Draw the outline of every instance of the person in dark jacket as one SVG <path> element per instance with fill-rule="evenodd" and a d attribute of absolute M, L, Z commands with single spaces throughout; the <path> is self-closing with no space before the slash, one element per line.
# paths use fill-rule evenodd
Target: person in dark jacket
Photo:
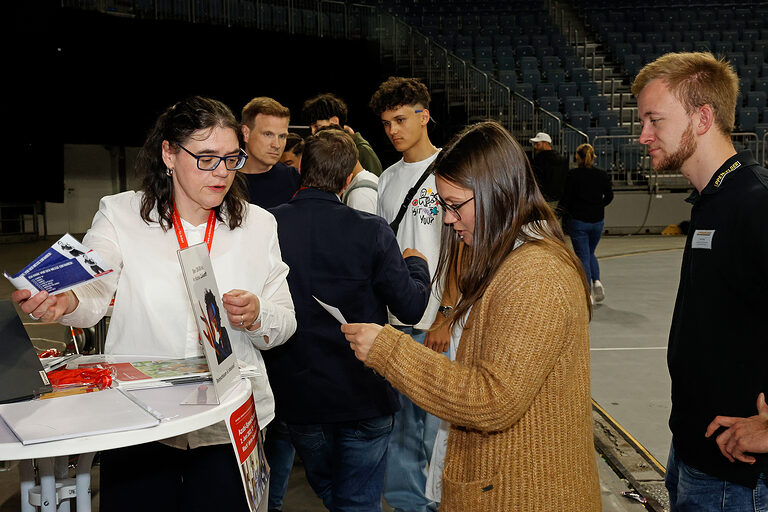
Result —
<path fill-rule="evenodd" d="M 531 163 L 536 181 L 546 201 L 555 212 L 559 214 L 559 204 L 564 193 L 566 180 L 568 172 L 568 161 L 552 148 L 552 140 L 549 134 L 540 131 L 535 137 L 530 139 L 534 149 L 534 156 Z"/>
<path fill-rule="evenodd" d="M 353 138 L 342 130 L 321 130 L 307 139 L 302 160 L 302 186 L 289 202 L 271 209 L 277 221 L 282 256 L 290 268 L 288 280 L 297 315 L 297 331 L 282 350 L 272 350 L 265 361 L 276 404 L 276 414 L 287 423 L 292 442 L 303 462 L 309 483 L 329 510 L 380 510 L 388 443 L 393 424 L 393 415 L 400 407 L 398 395 L 388 382 L 356 359 L 341 331 L 339 322 L 318 301 L 337 308 L 347 322 L 387 322 L 387 307 L 400 318 L 416 323 L 425 311 L 430 291 L 430 279 L 426 258 L 417 251 L 408 248 L 401 254 L 394 232 L 381 217 L 351 208 L 342 203 L 339 197 L 349 182 L 358 154 Z"/>
<path fill-rule="evenodd" d="M 568 173 L 564 197 L 561 203 L 561 209 L 565 212 L 566 224 L 575 252 L 581 261 L 588 280 L 592 287 L 592 302 L 601 302 L 605 297 L 604 287 L 600 280 L 600 272 L 595 250 L 600 240 L 604 226 L 604 208 L 614 199 L 610 179 L 605 171 L 594 167 L 595 155 L 594 148 L 589 144 L 581 144 L 576 151 L 576 159 L 578 167 Z"/>

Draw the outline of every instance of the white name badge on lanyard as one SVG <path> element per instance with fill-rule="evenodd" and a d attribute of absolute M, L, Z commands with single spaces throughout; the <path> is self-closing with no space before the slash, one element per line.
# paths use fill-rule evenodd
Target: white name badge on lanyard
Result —
<path fill-rule="evenodd" d="M 715 230 L 695 230 L 692 240 L 691 245 L 691 249 L 712 249 L 712 240 L 715 234 Z"/>

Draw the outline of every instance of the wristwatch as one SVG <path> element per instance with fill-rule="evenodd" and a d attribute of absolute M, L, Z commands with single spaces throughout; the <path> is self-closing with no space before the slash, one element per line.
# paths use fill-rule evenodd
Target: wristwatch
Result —
<path fill-rule="evenodd" d="M 438 309 L 438 312 L 447 318 L 450 314 L 450 312 L 453 308 L 450 306 L 441 305 Z"/>

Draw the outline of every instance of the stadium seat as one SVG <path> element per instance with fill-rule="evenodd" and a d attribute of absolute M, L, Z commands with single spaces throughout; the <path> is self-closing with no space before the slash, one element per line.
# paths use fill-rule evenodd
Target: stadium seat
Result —
<path fill-rule="evenodd" d="M 559 99 L 555 96 L 546 96 L 538 98 L 539 106 L 543 109 L 549 112 L 555 112 L 559 111 L 559 106 L 560 104 Z"/>
<path fill-rule="evenodd" d="M 594 82 L 583 82 L 579 83 L 579 94 L 583 97 L 589 102 L 589 98 L 591 98 L 598 95 L 598 85 Z"/>
<path fill-rule="evenodd" d="M 576 112 L 581 113 L 585 112 L 585 108 L 584 99 L 580 96 L 569 96 L 562 99 L 563 106 L 563 110 L 566 114 L 566 118 L 570 118 L 571 114 Z"/>
<path fill-rule="evenodd" d="M 610 110 L 598 112 L 598 126 L 604 127 L 608 129 L 619 125 L 619 116 L 617 112 Z"/>
<path fill-rule="evenodd" d="M 558 84 L 557 89 L 559 98 L 564 98 L 573 96 L 577 96 L 578 92 L 578 84 L 571 82 L 565 82 Z"/>
<path fill-rule="evenodd" d="M 592 118 L 597 119 L 599 112 L 608 110 L 608 98 L 604 96 L 594 96 L 589 98 L 588 103 L 588 108 Z"/>
<path fill-rule="evenodd" d="M 570 73 L 570 80 L 573 82 L 583 82 L 591 80 L 590 74 L 586 68 L 581 67 L 577 67 L 572 69 Z"/>
<path fill-rule="evenodd" d="M 518 80 L 517 79 L 517 72 L 513 69 L 505 70 L 507 69 L 501 69 L 498 73 L 498 77 L 500 82 L 508 87 L 513 89 Z"/>
<path fill-rule="evenodd" d="M 569 123 L 576 128 L 581 131 L 587 130 L 590 126 L 590 117 L 589 113 L 585 112 L 576 112 L 574 111 L 567 116 Z"/>
<path fill-rule="evenodd" d="M 556 87 L 561 83 L 563 83 L 565 79 L 565 72 L 561 69 L 553 69 L 546 72 L 544 76 L 545 81 L 552 84 Z"/>
<path fill-rule="evenodd" d="M 533 99 L 533 84 L 525 82 L 516 83 L 514 88 L 515 92 L 529 99 Z"/>
<path fill-rule="evenodd" d="M 522 56 L 518 58 L 521 73 L 527 71 L 534 70 L 538 71 L 539 66 L 538 65 L 538 59 L 534 56 Z"/>
<path fill-rule="evenodd" d="M 737 108 L 737 123 L 741 132 L 753 132 L 758 121 L 758 109 L 754 107 L 744 107 L 740 108 Z"/>
<path fill-rule="evenodd" d="M 536 98 L 540 99 L 540 98 L 556 96 L 556 93 L 554 85 L 549 83 L 541 83 L 536 86 Z"/>
<path fill-rule="evenodd" d="M 746 105 L 749 107 L 755 107 L 761 109 L 766 107 L 766 92 L 762 91 L 750 91 L 746 93 L 747 101 Z"/>

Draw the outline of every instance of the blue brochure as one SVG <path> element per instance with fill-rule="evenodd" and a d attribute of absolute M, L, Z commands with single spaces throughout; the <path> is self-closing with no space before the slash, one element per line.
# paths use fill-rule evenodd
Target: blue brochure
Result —
<path fill-rule="evenodd" d="M 12 276 L 5 272 L 2 274 L 18 289 L 28 289 L 33 295 L 38 292 L 44 290 L 52 294 L 62 293 L 81 284 L 103 277 L 113 272 L 94 251 L 87 248 L 70 235 L 66 234 L 48 249 L 18 273 Z"/>

